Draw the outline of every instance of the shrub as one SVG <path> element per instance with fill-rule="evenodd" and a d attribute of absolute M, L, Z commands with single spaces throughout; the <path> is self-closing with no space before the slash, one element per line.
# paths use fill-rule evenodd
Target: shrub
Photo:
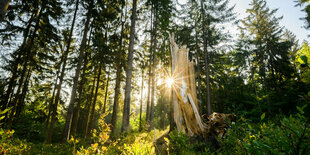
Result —
<path fill-rule="evenodd" d="M 227 130 L 226 138 L 222 139 L 221 143 L 222 147 L 218 152 L 226 153 L 245 154 L 277 154 L 281 153 L 290 154 L 309 154 L 310 146 L 310 132 L 309 125 L 306 119 L 303 115 L 303 109 L 307 106 L 301 107 L 303 108 L 298 107 L 299 113 L 293 116 L 286 117 L 282 118 L 280 122 L 273 121 L 275 122 L 263 122 L 259 125 L 254 125 L 249 123 L 248 120 L 244 119 L 239 123 L 232 125 L 232 129 Z M 263 121 L 264 117 L 264 113 L 261 118 Z"/>
<path fill-rule="evenodd" d="M 24 154 L 29 148 L 26 142 L 22 141 L 17 138 L 14 138 L 13 135 L 14 134 L 14 130 L 5 130 L 1 128 L 0 131 L 0 138 L 1 136 L 0 145 L 0 150 L 2 154 Z"/>

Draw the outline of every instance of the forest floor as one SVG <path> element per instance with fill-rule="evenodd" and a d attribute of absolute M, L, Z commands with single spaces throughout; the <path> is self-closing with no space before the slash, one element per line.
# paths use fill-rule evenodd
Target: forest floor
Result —
<path fill-rule="evenodd" d="M 116 139 L 113 140 L 109 137 L 110 131 L 109 129 L 93 132 L 93 137 L 90 139 L 76 139 L 72 138 L 66 143 L 45 144 L 41 142 L 36 143 L 32 143 L 24 139 L 19 139 L 17 134 L 12 130 L 0 129 L 0 134 L 1 138 L 0 145 L 0 150 L 2 154 L 45 154 L 49 155 L 86 154 L 125 154 L 144 155 L 157 154 L 161 155 L 172 154 L 310 154 L 310 128 L 309 117 L 306 117 L 303 108 L 299 108 L 299 113 L 290 116 L 278 115 L 274 117 L 268 117 L 264 114 L 256 120 L 252 120 L 241 117 L 227 129 L 224 137 L 217 137 L 219 148 L 214 148 L 214 143 L 209 140 L 205 140 L 198 137 L 189 137 L 185 134 L 175 131 L 169 133 L 169 127 L 163 130 L 156 129 L 151 131 L 137 131 L 121 135 Z"/>

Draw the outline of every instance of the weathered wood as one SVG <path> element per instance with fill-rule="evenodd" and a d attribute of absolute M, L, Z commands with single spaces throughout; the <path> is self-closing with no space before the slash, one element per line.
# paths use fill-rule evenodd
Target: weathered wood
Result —
<path fill-rule="evenodd" d="M 170 37 L 170 43 L 172 63 L 172 76 L 174 80 L 174 83 L 172 87 L 173 91 L 172 102 L 174 109 L 174 118 L 178 131 L 186 133 L 190 136 L 202 136 L 206 138 L 211 137 L 216 139 L 218 135 L 219 136 L 223 136 L 225 133 L 225 128 L 230 127 L 225 119 L 232 121 L 235 119 L 235 115 L 229 114 L 220 114 L 214 113 L 208 117 L 209 121 L 205 123 L 202 119 L 199 113 L 198 102 L 196 90 L 195 76 L 194 69 L 194 63 L 188 59 L 188 50 L 184 46 L 179 48 L 174 39 L 173 33 Z"/>
<path fill-rule="evenodd" d="M 172 69 L 174 81 L 173 90 L 173 95 L 174 117 L 178 131 L 187 132 L 189 136 L 197 135 L 201 135 L 206 131 L 206 126 L 203 122 L 200 116 L 198 108 L 196 88 L 195 81 L 194 66 L 193 62 L 190 62 L 188 58 L 188 50 L 183 45 L 180 49 L 174 41 L 174 37 L 173 35 L 170 37 L 171 47 Z"/>

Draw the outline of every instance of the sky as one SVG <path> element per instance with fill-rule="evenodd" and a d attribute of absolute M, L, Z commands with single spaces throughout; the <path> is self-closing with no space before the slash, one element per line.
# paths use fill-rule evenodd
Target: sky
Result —
<path fill-rule="evenodd" d="M 308 41 L 310 38 L 306 37 L 310 34 L 310 30 L 306 30 L 306 29 L 302 27 L 306 25 L 305 24 L 304 21 L 300 19 L 306 16 L 307 15 L 303 12 L 301 7 L 295 7 L 296 3 L 294 1 L 296 0 L 266 0 L 267 2 L 267 6 L 271 9 L 278 9 L 277 13 L 276 14 L 277 17 L 283 16 L 283 18 L 280 22 L 281 26 L 283 26 L 294 33 L 301 43 L 305 40 Z M 250 4 L 251 0 L 230 0 L 230 4 L 231 6 L 235 5 L 235 11 L 238 15 L 238 19 L 242 19 L 246 17 L 247 16 L 246 9 L 250 8 L 249 4 Z M 180 4 L 185 4 L 187 0 L 178 0 Z"/>
<path fill-rule="evenodd" d="M 304 40 L 309 40 L 310 38 L 307 38 L 307 35 L 310 35 L 310 31 L 309 31 L 302 27 L 306 25 L 305 24 L 304 21 L 300 19 L 306 16 L 307 15 L 303 12 L 301 7 L 295 7 L 296 3 L 292 0 L 266 0 L 267 2 L 267 6 L 271 9 L 278 9 L 277 13 L 276 14 L 277 17 L 283 16 L 283 18 L 280 22 L 281 26 L 283 26 L 294 33 L 298 39 L 302 42 Z M 249 5 L 251 1 L 252 0 L 230 0 L 231 5 L 232 5 L 236 4 L 235 9 L 235 13 L 236 11 L 238 15 L 239 13 L 239 18 L 243 18 L 247 16 L 246 9 L 250 7 Z"/>

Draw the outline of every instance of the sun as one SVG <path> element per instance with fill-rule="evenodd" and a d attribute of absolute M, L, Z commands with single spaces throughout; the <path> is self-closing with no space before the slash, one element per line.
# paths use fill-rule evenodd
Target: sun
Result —
<path fill-rule="evenodd" d="M 174 82 L 173 78 L 169 77 L 166 79 L 166 83 L 169 88 L 171 88 L 171 86 L 172 86 Z"/>

